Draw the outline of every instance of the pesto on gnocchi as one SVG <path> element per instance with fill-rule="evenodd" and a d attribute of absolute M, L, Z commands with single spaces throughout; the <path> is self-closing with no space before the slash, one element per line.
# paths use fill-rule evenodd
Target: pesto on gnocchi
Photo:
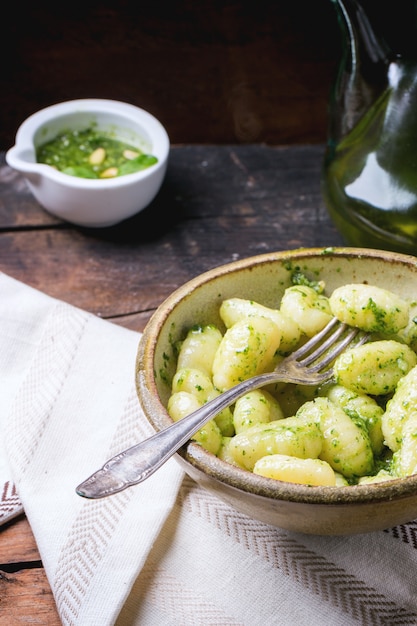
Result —
<path fill-rule="evenodd" d="M 274 308 L 243 298 L 226 298 L 219 308 L 220 326 L 194 326 L 177 346 L 177 365 L 167 409 L 173 420 L 181 419 L 217 395 L 243 380 L 272 369 L 287 355 L 324 327 L 332 317 L 370 333 L 370 339 L 366 344 L 348 349 L 335 359 L 332 380 L 317 387 L 281 383 L 252 391 L 241 397 L 232 407 L 225 409 L 193 436 L 193 440 L 223 460 L 243 469 L 272 479 L 314 486 L 348 486 L 389 480 L 417 473 L 417 328 L 416 305 L 383 288 L 361 283 L 344 285 L 326 295 L 324 281 L 301 281 L 298 273 Z"/>

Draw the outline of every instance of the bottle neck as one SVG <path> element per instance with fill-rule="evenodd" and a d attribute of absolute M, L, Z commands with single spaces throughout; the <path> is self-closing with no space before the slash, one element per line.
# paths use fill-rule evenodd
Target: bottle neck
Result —
<path fill-rule="evenodd" d="M 330 103 L 328 136 L 330 142 L 336 143 L 354 128 L 358 121 L 388 86 L 388 69 L 391 62 L 395 60 L 395 55 L 382 37 L 374 29 L 361 3 L 356 0 L 331 0 L 335 6 L 337 18 L 342 37 L 342 56 L 334 84 L 331 92 Z"/>

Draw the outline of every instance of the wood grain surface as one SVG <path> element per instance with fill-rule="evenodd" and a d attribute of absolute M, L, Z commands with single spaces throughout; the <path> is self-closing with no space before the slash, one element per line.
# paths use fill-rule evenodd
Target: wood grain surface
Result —
<path fill-rule="evenodd" d="M 179 0 L 168 3 L 157 0 L 153 2 L 95 0 L 53 4 L 40 0 L 24 6 L 25 20 L 21 17 L 22 7 L 17 3 L 10 3 L 0 39 L 0 52 L 6 61 L 0 73 L 0 149 L 5 150 L 12 145 L 17 128 L 27 116 L 44 107 L 63 100 L 92 97 L 117 99 L 138 105 L 156 115 L 166 127 L 173 143 L 193 144 L 262 143 L 275 144 L 316 143 L 325 141 L 327 100 L 340 50 L 340 40 L 335 11 L 330 0 L 296 0 L 263 0 L 253 3 L 231 0 Z"/>

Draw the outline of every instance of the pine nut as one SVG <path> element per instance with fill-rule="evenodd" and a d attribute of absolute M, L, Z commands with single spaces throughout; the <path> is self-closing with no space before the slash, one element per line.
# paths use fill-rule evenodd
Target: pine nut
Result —
<path fill-rule="evenodd" d="M 126 159 L 131 160 L 139 156 L 139 153 L 129 149 L 125 149 L 127 150 L 124 150 L 123 155 Z"/>
<path fill-rule="evenodd" d="M 116 177 L 118 173 L 118 168 L 116 167 L 110 167 L 100 173 L 100 178 L 109 178 Z"/>
<path fill-rule="evenodd" d="M 100 165 L 104 161 L 106 156 L 106 152 L 104 148 L 100 147 L 99 147 L 90 154 L 89 159 L 89 163 L 92 165 Z"/>

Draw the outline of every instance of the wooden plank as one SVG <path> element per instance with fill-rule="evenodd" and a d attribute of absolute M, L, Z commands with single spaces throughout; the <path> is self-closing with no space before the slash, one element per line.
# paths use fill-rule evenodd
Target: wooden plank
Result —
<path fill-rule="evenodd" d="M 24 514 L 1 527 L 0 532 L 1 539 L 0 544 L 0 570 L 9 570 L 6 566 L 20 563 L 24 569 L 24 563 L 40 562 L 40 557 L 34 537 L 28 521 Z"/>
<path fill-rule="evenodd" d="M 307 246 L 336 245 L 337 238 L 323 227 L 320 232 L 316 232 L 307 217 L 302 224 L 287 224 L 283 217 L 269 222 L 260 215 L 252 218 L 230 219 L 219 219 L 209 234 L 204 221 L 190 223 L 187 231 L 169 246 L 165 246 L 163 240 L 151 250 L 146 247 L 126 244 L 109 246 L 98 239 L 87 239 L 81 234 L 74 231 L 56 231 L 52 239 L 47 231 L 16 232 L 2 235 L 0 245 L 0 269 L 11 276 L 47 293 L 105 318 L 152 311 L 173 291 L 186 281 L 211 268 L 237 259 L 270 251 L 297 248 L 304 242 Z M 182 256 L 176 255 L 176 248 L 182 246 Z M 235 240 L 234 235 L 238 228 L 239 238 Z M 30 250 L 30 257 L 26 256 L 25 250 Z"/>
<path fill-rule="evenodd" d="M 108 229 L 81 229 L 68 226 L 44 228 L 20 227 L 28 202 L 26 192 L 21 190 L 21 177 L 14 178 L 15 201 L 7 203 L 0 192 L 0 230 L 0 270 L 49 294 L 106 318 L 123 318 L 133 328 L 136 323 L 130 315 L 148 316 L 176 288 L 193 277 L 215 266 L 238 259 L 274 250 L 283 250 L 305 246 L 334 246 L 343 242 L 329 220 L 320 195 L 320 169 L 323 150 L 321 146 L 291 149 L 260 147 L 198 147 L 173 150 L 170 170 L 163 189 L 155 202 L 143 212 L 118 226 Z"/>
<path fill-rule="evenodd" d="M 56 606 L 43 568 L 37 568 L 18 571 L 14 573 L 0 572 L 0 623 L 9 626 L 25 626 L 29 624 L 43 626 L 61 626 L 61 622 L 57 612 Z"/>
<path fill-rule="evenodd" d="M 45 626 L 57 626 L 61 624 L 51 590 L 44 570 L 42 566 L 37 546 L 29 524 L 26 517 L 22 515 L 0 528 L 0 623 L 10 626 L 17 626 L 31 624 Z"/>
<path fill-rule="evenodd" d="M 166 176 L 160 192 L 154 202 L 140 214 L 116 227 L 108 229 L 75 229 L 108 240 L 153 243 L 165 233 L 180 229 L 188 220 L 222 216 L 228 217 L 265 214 L 271 218 L 282 212 L 291 212 L 291 219 L 298 208 L 312 210 L 323 205 L 320 187 L 321 168 L 324 154 L 324 146 L 269 147 L 262 145 L 250 146 L 172 146 Z M 11 170 L 5 163 L 5 154 L 0 152 L 0 231 L 15 229 L 38 229 L 52 227 L 71 230 L 71 225 L 52 216 L 42 209 L 33 197 L 21 175 Z"/>
<path fill-rule="evenodd" d="M 91 0 L 87 3 L 74 2 L 53 9 L 44 3 L 28 4 L 24 16 L 31 28 L 19 28 L 21 18 L 19 5 L 11 3 L 8 9 L 8 25 L 0 42 L 4 63 L 0 93 L 2 120 L 0 131 L 0 149 L 6 149 L 13 144 L 16 128 L 28 115 L 49 104 L 79 97 L 105 97 L 132 102 L 154 113 L 165 125 L 173 143 L 267 143 L 274 144 L 323 142 L 326 129 L 327 100 L 340 47 L 340 38 L 334 9 L 329 2 L 314 3 L 310 1 L 249 3 L 217 0 L 204 3 L 181 0 L 160 10 L 158 3 L 140 3 L 130 0 L 119 3 Z"/>

